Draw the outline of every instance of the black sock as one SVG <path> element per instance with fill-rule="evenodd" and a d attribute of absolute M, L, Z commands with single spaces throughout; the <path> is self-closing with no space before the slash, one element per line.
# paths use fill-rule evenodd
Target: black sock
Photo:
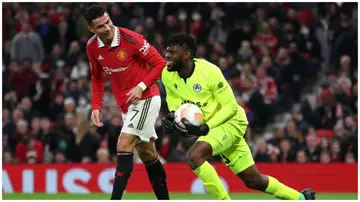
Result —
<path fill-rule="evenodd" d="M 121 199 L 124 191 L 126 187 L 128 181 L 131 175 L 133 168 L 133 153 L 119 153 L 117 157 L 117 165 L 116 169 L 115 176 L 112 193 L 111 198 L 111 200 L 116 200 Z"/>
<path fill-rule="evenodd" d="M 148 175 L 150 181 L 156 196 L 158 200 L 169 200 L 169 195 L 167 185 L 166 174 L 164 169 L 159 159 L 157 159 L 153 162 L 145 165 Z"/>

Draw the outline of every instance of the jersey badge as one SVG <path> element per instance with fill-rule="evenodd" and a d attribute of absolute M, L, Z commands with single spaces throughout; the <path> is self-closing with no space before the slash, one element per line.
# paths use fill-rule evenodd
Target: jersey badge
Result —
<path fill-rule="evenodd" d="M 127 53 L 123 50 L 117 50 L 117 58 L 120 60 L 125 60 L 127 57 Z"/>
<path fill-rule="evenodd" d="M 198 93 L 201 92 L 202 88 L 200 84 L 194 84 L 193 86 L 193 90 Z"/>

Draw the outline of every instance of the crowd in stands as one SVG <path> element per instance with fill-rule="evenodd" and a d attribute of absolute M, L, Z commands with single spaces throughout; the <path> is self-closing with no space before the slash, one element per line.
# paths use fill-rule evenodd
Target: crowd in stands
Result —
<path fill-rule="evenodd" d="M 238 102 L 245 110 L 249 123 L 246 139 L 252 150 L 255 161 L 277 163 L 295 162 L 300 163 L 314 162 L 329 163 L 337 162 L 352 163 L 357 162 L 358 132 L 357 121 L 357 73 L 358 55 L 357 32 L 357 3 L 161 3 L 99 3 L 106 7 L 114 25 L 131 29 L 143 35 L 164 56 L 166 40 L 174 33 L 187 32 L 196 38 L 198 44 L 197 57 L 204 58 L 217 65 L 232 87 Z M 82 14 L 90 3 L 3 3 L 2 23 L 3 27 L 2 118 L 3 164 L 16 163 L 110 163 L 116 161 L 116 145 L 123 123 L 120 111 L 113 97 L 110 82 L 106 83 L 101 119 L 106 124 L 99 129 L 91 123 L 91 77 L 85 50 L 87 41 L 92 35 L 87 28 L 87 22 Z M 159 80 L 158 84 L 162 95 L 162 109 L 155 126 L 159 138 L 156 145 L 163 161 L 185 161 L 186 152 L 195 140 L 194 138 L 183 138 L 163 133 L 160 118 L 167 113 L 164 88 Z M 291 117 L 280 127 L 274 128 L 270 137 L 264 136 L 266 127 L 276 122 L 275 117 L 285 113 L 291 113 Z M 315 104 L 309 101 L 307 94 L 315 94 Z"/>

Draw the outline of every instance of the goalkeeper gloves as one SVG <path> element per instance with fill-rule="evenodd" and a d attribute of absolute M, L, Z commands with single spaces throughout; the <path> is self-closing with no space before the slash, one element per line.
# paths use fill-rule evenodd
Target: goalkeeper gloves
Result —
<path fill-rule="evenodd" d="M 164 130 L 164 132 L 168 134 L 172 134 L 174 131 L 174 116 L 175 112 L 173 111 L 171 111 L 171 112 L 162 118 L 162 126 Z"/>
<path fill-rule="evenodd" d="M 181 135 L 188 136 L 194 135 L 195 136 L 206 136 L 210 129 L 208 125 L 207 124 L 203 124 L 199 126 L 194 125 L 189 122 L 186 118 L 184 118 L 181 120 L 185 127 L 185 128 L 176 123 L 174 123 L 175 130 L 177 130 Z"/>

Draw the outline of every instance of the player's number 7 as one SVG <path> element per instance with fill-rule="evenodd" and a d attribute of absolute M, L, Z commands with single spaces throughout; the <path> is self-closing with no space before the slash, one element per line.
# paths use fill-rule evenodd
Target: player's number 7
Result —
<path fill-rule="evenodd" d="M 136 112 L 132 118 L 129 120 L 132 121 L 139 112 L 139 110 L 133 109 L 132 110 Z"/>

